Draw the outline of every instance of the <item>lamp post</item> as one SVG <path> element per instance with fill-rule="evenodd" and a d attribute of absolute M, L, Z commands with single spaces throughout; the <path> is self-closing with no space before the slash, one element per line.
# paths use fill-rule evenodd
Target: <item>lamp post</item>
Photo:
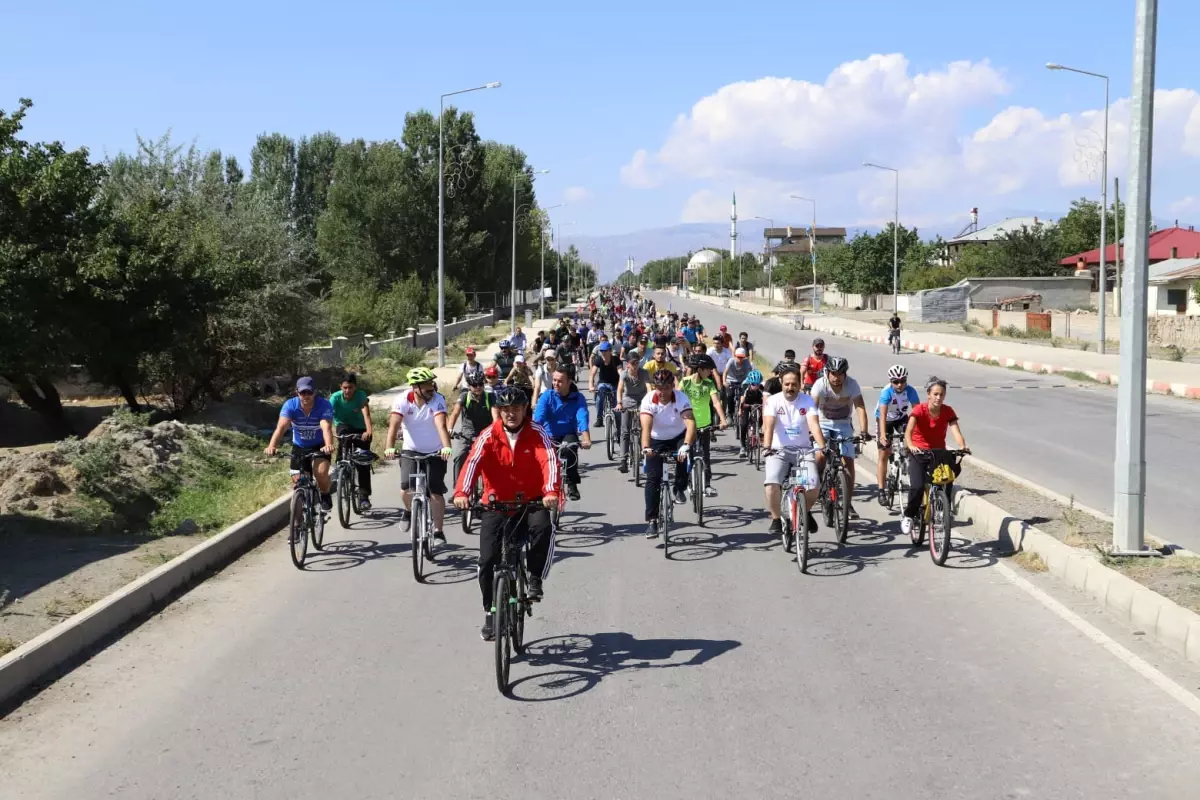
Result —
<path fill-rule="evenodd" d="M 1102 141 L 1101 196 L 1100 223 L 1101 225 L 1099 263 L 1099 351 L 1102 354 L 1106 352 L 1106 338 L 1105 334 L 1107 270 L 1106 259 L 1107 232 L 1106 227 L 1107 207 L 1108 126 L 1109 104 L 1109 76 L 1098 73 L 1066 66 L 1055 63 L 1048 63 L 1045 68 L 1056 71 L 1067 71 L 1102 79 L 1105 87 L 1104 116 L 1104 128 Z M 1116 301 L 1119 289 L 1114 289 L 1114 301 Z"/>
<path fill-rule="evenodd" d="M 481 86 L 447 93 L 440 95 L 438 125 L 439 136 L 438 167 L 439 180 L 438 195 L 439 199 L 438 222 L 438 320 L 437 329 L 438 351 L 438 367 L 445 366 L 445 280 L 444 257 L 444 138 L 443 131 L 444 101 L 446 97 L 487 89 L 500 87 L 500 82 L 492 82 Z"/>
<path fill-rule="evenodd" d="M 895 187 L 893 259 L 893 313 L 898 312 L 898 236 L 899 180 L 899 170 L 897 169 L 868 162 L 863 162 L 864 166 L 893 172 L 895 176 Z M 815 216 L 815 202 L 814 204 L 814 218 Z"/>
<path fill-rule="evenodd" d="M 516 320 L 515 311 L 516 271 L 516 246 L 518 234 L 518 217 L 519 209 L 517 205 L 517 189 L 518 179 L 524 170 L 518 170 L 513 173 L 513 210 L 512 243 L 511 279 L 510 294 L 510 320 L 511 334 L 515 335 Z M 530 185 L 537 175 L 547 174 L 550 170 L 538 170 L 530 173 Z M 523 204 L 521 208 L 528 207 L 528 204 Z"/>
<path fill-rule="evenodd" d="M 558 228 L 558 235 L 556 238 L 557 249 L 556 270 L 556 300 L 559 307 L 556 311 L 561 310 L 562 304 L 561 292 L 562 286 L 561 278 L 562 254 L 561 228 L 565 225 L 569 226 L 575 224 L 574 220 L 569 222 L 559 223 Z"/>
<path fill-rule="evenodd" d="M 810 250 L 813 278 L 813 284 L 812 301 L 813 313 L 819 313 L 820 307 L 820 301 L 818 295 L 817 280 L 816 230 L 816 203 L 815 199 L 808 198 L 795 195 L 789 196 L 794 199 L 812 203 L 813 207 L 813 212 L 812 223 L 810 229 Z"/>
<path fill-rule="evenodd" d="M 539 287 L 539 319 L 544 319 L 544 283 L 545 285 L 544 266 L 546 227 L 547 218 L 544 213 L 556 208 L 566 207 L 567 203 L 550 206 L 542 209 L 539 215 L 539 236 L 541 248 L 541 269 Z"/>

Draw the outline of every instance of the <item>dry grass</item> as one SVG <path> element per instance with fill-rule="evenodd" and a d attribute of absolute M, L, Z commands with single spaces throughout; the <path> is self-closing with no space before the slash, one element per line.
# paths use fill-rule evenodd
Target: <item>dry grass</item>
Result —
<path fill-rule="evenodd" d="M 1014 555 L 1011 560 L 1026 570 L 1032 572 L 1046 572 L 1048 568 L 1043 559 L 1036 553 L 1022 550 Z"/>
<path fill-rule="evenodd" d="M 9 637 L 4 636 L 0 636 L 0 657 L 1 657 L 14 650 L 18 645 L 16 641 Z"/>
<path fill-rule="evenodd" d="M 77 591 L 73 590 L 68 592 L 65 596 L 52 598 L 44 604 L 43 611 L 47 616 L 62 618 L 67 618 L 73 616 L 96 602 L 96 598 L 85 595 Z"/>

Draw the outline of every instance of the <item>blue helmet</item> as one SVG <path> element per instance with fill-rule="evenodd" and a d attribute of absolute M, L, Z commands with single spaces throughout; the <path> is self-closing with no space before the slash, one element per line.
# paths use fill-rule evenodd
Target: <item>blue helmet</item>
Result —
<path fill-rule="evenodd" d="M 753 368 L 747 375 L 745 379 L 746 383 L 750 385 L 755 385 L 763 383 L 763 374 L 758 370 Z"/>
<path fill-rule="evenodd" d="M 500 349 L 507 349 L 512 347 L 512 342 L 508 339 L 502 339 L 498 345 Z"/>
<path fill-rule="evenodd" d="M 601 341 L 597 348 L 601 352 L 606 352 L 611 351 L 612 347 L 611 342 L 607 341 Z"/>

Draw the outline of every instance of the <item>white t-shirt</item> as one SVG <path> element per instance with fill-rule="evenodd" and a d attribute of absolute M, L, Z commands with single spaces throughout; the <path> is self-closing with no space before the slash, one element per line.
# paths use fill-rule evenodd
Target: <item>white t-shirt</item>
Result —
<path fill-rule="evenodd" d="M 733 351 L 726 347 L 724 347 L 719 350 L 714 347 L 710 347 L 706 353 L 713 358 L 717 368 L 716 373 L 719 375 L 723 375 L 726 367 L 733 358 Z"/>
<path fill-rule="evenodd" d="M 811 436 L 807 420 L 809 414 L 814 413 L 814 405 L 810 396 L 802 392 L 789 404 L 783 391 L 769 396 L 763 402 L 763 418 L 773 417 L 776 421 L 773 431 L 773 445 L 780 447 L 791 447 L 812 448 Z"/>
<path fill-rule="evenodd" d="M 418 405 L 413 398 L 413 390 L 396 397 L 390 412 L 402 415 L 402 430 L 403 436 L 402 449 L 427 454 L 439 451 L 442 445 L 434 420 L 438 414 L 446 415 L 447 411 L 446 401 L 442 394 L 436 392 L 433 399 L 423 405 Z"/>
<path fill-rule="evenodd" d="M 677 389 L 674 392 L 674 401 L 664 404 L 653 402 L 657 391 L 648 392 L 642 401 L 639 410 L 641 414 L 650 414 L 653 418 L 651 432 L 652 439 L 659 440 L 668 440 L 676 438 L 685 432 L 686 426 L 682 413 L 691 409 L 691 402 L 685 393 Z"/>

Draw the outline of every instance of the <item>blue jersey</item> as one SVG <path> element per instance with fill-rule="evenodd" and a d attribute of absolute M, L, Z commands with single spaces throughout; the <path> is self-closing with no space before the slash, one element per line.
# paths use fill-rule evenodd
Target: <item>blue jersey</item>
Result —
<path fill-rule="evenodd" d="M 886 420 L 891 423 L 907 418 L 912 407 L 920 403 L 919 394 L 915 388 L 910 385 L 906 386 L 903 392 L 897 393 L 890 384 L 882 390 L 878 404 L 880 408 L 886 407 Z"/>
<path fill-rule="evenodd" d="M 324 445 L 324 438 L 321 431 L 320 422 L 326 420 L 333 424 L 333 408 L 329 400 L 319 395 L 314 397 L 314 403 L 310 413 L 306 415 L 302 409 L 299 397 L 293 397 L 286 401 L 280 410 L 280 416 L 291 420 L 292 440 L 295 447 L 310 447 Z"/>

